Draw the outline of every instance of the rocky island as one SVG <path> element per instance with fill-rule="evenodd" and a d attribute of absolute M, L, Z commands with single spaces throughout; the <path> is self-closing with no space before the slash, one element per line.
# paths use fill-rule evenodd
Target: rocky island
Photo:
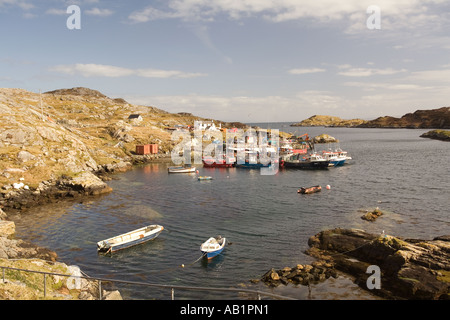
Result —
<path fill-rule="evenodd" d="M 365 120 L 359 119 L 346 120 L 338 117 L 333 116 L 319 115 L 315 115 L 298 123 L 291 124 L 291 126 L 314 126 L 337 127 L 355 127 L 362 124 L 366 122 Z"/>
<path fill-rule="evenodd" d="M 437 130 L 432 130 L 425 133 L 420 136 L 421 137 L 433 139 L 438 140 L 446 141 L 450 141 L 450 130 L 441 130 L 435 129 Z"/>

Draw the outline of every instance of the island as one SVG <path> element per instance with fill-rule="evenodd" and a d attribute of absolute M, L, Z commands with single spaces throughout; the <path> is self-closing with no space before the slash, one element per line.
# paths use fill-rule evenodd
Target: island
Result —
<path fill-rule="evenodd" d="M 437 130 L 432 130 L 425 133 L 420 136 L 421 137 L 439 140 L 444 141 L 450 141 L 450 130 L 443 130 L 435 129 Z"/>
<path fill-rule="evenodd" d="M 353 119 L 349 120 L 342 119 L 338 117 L 333 116 L 315 115 L 300 122 L 291 124 L 291 126 L 314 126 L 337 127 L 368 128 L 399 128 L 422 129 L 426 128 L 435 129 L 450 129 L 450 107 L 441 107 L 441 108 L 426 110 L 418 110 L 412 113 L 408 113 L 399 118 L 388 116 L 382 116 L 372 120 Z"/>

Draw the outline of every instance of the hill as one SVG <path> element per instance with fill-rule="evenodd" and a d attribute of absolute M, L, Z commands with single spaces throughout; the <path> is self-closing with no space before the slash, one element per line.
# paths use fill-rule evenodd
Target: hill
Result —
<path fill-rule="evenodd" d="M 354 127 L 359 125 L 365 123 L 365 120 L 359 119 L 346 120 L 338 117 L 333 116 L 319 115 L 315 115 L 298 123 L 291 124 L 291 126 L 315 126 L 338 127 Z"/>
<path fill-rule="evenodd" d="M 175 114 L 150 106 L 133 105 L 120 98 L 114 100 L 96 90 L 80 88 L 62 89 L 39 94 L 20 89 L 0 88 L 0 120 L 2 124 L 0 129 L 0 205 L 5 204 L 1 200 L 12 190 L 27 186 L 29 190 L 39 192 L 48 181 L 56 181 L 62 177 L 72 179 L 59 184 L 76 188 L 101 186 L 101 181 L 85 173 L 111 172 L 128 168 L 138 158 L 134 153 L 136 145 L 145 144 L 159 144 L 159 156 L 170 157 L 170 151 L 177 142 L 171 140 L 172 129 L 176 125 L 193 125 L 195 120 L 209 120 L 186 113 Z M 215 120 L 216 124 L 220 123 L 222 127 L 244 125 L 237 123 L 230 124 Z M 139 115 L 138 119 L 129 119 L 129 115 Z"/>
<path fill-rule="evenodd" d="M 446 129 L 450 128 L 450 107 L 441 107 L 443 108 L 428 110 L 418 110 L 413 113 L 408 113 L 399 118 L 388 116 L 380 117 L 374 120 L 368 121 L 358 126 L 364 128 L 423 128 Z"/>

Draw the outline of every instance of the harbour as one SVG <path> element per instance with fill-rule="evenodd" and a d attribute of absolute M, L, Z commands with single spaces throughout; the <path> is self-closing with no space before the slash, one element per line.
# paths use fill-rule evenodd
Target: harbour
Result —
<path fill-rule="evenodd" d="M 268 288 L 261 284 L 252 284 L 249 280 L 257 278 L 270 269 L 311 262 L 312 258 L 304 253 L 309 237 L 326 228 L 349 227 L 380 233 L 384 230 L 390 234 L 428 239 L 448 232 L 450 224 L 447 214 L 448 200 L 445 193 L 450 186 L 446 174 L 446 161 L 450 153 L 450 147 L 443 142 L 426 140 L 419 137 L 423 130 L 392 129 L 314 128 L 306 128 L 311 135 L 327 132 L 339 139 L 341 148 L 351 153 L 353 162 L 326 170 L 281 170 L 274 176 L 262 176 L 259 171 L 236 168 L 198 168 L 200 175 L 214 178 L 199 183 L 195 174 L 168 174 L 169 163 L 156 163 L 141 166 L 117 175 L 108 183 L 115 191 L 100 198 L 60 207 L 35 208 L 28 214 L 15 217 L 17 237 L 36 242 L 57 252 L 61 260 L 78 266 L 89 275 L 109 278 L 145 281 L 154 283 L 220 287 L 241 286 L 262 289 L 300 299 L 330 299 L 339 298 L 374 299 L 370 292 L 361 290 L 347 278 L 333 279 L 312 288 L 312 296 L 306 288 L 293 286 Z M 153 241 L 120 251 L 109 257 L 97 255 L 96 242 L 150 224 L 162 224 L 165 230 Z M 199 247 L 208 237 L 221 233 L 229 242 L 225 251 L 210 261 L 198 260 L 201 255 Z M 166 299 L 165 293 L 152 290 L 147 291 L 124 287 L 119 289 L 127 299 Z M 388 212 L 373 223 L 362 220 L 358 210 L 379 207 Z M 297 191 L 300 186 L 331 185 L 319 193 L 300 195 Z M 188 299 L 220 299 L 224 297 L 195 292 L 186 294 Z M 435 154 L 437 157 L 410 157 L 410 153 L 421 154 Z"/>

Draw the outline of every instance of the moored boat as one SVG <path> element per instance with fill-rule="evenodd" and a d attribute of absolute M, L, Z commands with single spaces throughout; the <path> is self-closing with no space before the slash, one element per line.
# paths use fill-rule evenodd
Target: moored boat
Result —
<path fill-rule="evenodd" d="M 195 173 L 196 169 L 195 167 L 191 167 L 177 166 L 172 166 L 168 168 L 168 172 L 171 173 Z"/>
<path fill-rule="evenodd" d="M 330 161 L 330 166 L 334 166 L 335 167 L 344 165 L 346 160 L 346 157 L 339 155 L 339 153 L 337 152 L 327 151 L 323 151 L 322 154 L 325 159 Z"/>
<path fill-rule="evenodd" d="M 295 154 L 285 158 L 283 164 L 283 166 L 287 168 L 308 169 L 328 169 L 330 161 L 325 159 L 320 155 L 316 153 L 312 153 L 312 154 L 305 156 L 299 154 Z"/>
<path fill-rule="evenodd" d="M 224 159 L 215 159 L 211 157 L 205 157 L 202 159 L 203 165 L 204 167 L 209 168 L 229 168 L 233 167 L 233 166 L 236 161 L 237 160 L 233 157 L 224 157 Z"/>
<path fill-rule="evenodd" d="M 198 178 L 197 178 L 199 181 L 204 180 L 210 180 L 214 179 L 210 176 L 198 176 Z"/>
<path fill-rule="evenodd" d="M 305 188 L 306 187 L 302 187 L 296 191 L 299 193 L 304 194 L 309 194 L 313 193 L 320 192 L 322 188 L 321 187 L 319 184 L 318 186 L 314 186 Z"/>
<path fill-rule="evenodd" d="M 164 229 L 164 227 L 160 225 L 150 225 L 145 227 L 144 227 L 122 234 L 97 242 L 97 251 L 100 253 L 108 253 L 113 252 L 133 246 L 155 239 Z"/>
<path fill-rule="evenodd" d="M 207 259 L 211 259 L 218 255 L 224 250 L 226 243 L 226 238 L 219 235 L 219 236 L 215 237 L 211 237 L 200 246 L 200 249 L 203 254 Z"/>

